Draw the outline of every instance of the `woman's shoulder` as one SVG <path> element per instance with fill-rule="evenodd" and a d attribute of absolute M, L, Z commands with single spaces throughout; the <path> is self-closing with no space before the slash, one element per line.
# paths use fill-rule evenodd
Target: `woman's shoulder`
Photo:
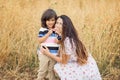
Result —
<path fill-rule="evenodd" d="M 67 36 L 64 41 L 65 42 L 70 40 L 69 36 L 68 38 Z"/>
<path fill-rule="evenodd" d="M 70 41 L 69 37 L 66 37 L 64 41 L 64 44 L 66 44 L 70 42 Z"/>
<path fill-rule="evenodd" d="M 66 37 L 64 41 L 65 44 L 68 43 L 72 42 L 74 45 L 74 43 L 73 39 L 71 39 L 68 37 Z M 71 40 L 71 41 L 70 42 L 70 40 Z"/>
<path fill-rule="evenodd" d="M 64 45 L 68 45 L 70 48 L 71 44 L 73 46 L 75 46 L 75 44 L 72 38 L 71 41 L 69 37 L 66 37 L 64 41 Z"/>

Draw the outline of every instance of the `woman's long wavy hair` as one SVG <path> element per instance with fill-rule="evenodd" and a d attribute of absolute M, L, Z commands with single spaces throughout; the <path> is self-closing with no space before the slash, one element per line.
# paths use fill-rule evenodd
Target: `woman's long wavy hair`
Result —
<path fill-rule="evenodd" d="M 70 40 L 70 42 L 73 47 L 73 41 L 76 47 L 77 62 L 81 65 L 85 64 L 86 62 L 87 64 L 88 54 L 88 53 L 85 47 L 79 38 L 76 30 L 71 20 L 68 16 L 64 15 L 62 15 L 57 18 L 61 18 L 63 22 L 62 31 L 62 35 L 61 46 L 62 50 L 66 49 L 64 47 L 64 42 L 67 36 Z M 63 52 L 62 54 L 62 63 L 67 63 L 68 59 L 68 58 Z"/>

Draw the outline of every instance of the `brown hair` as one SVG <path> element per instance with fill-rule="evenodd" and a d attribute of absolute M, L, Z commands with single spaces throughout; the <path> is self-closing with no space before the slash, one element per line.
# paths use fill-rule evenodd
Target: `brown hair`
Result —
<path fill-rule="evenodd" d="M 71 20 L 68 16 L 64 15 L 60 15 L 62 16 L 57 17 L 60 18 L 63 20 L 62 35 L 61 43 L 61 47 L 63 50 L 64 51 L 65 51 L 64 48 L 65 50 L 64 46 L 64 42 L 67 36 L 70 40 L 70 42 L 73 47 L 73 41 L 76 47 L 77 62 L 81 65 L 86 63 L 88 58 L 88 53 L 85 47 L 79 38 L 76 30 Z M 68 59 L 67 54 L 66 55 L 63 51 L 62 56 L 62 63 L 67 63 Z"/>
<path fill-rule="evenodd" d="M 55 11 L 52 9 L 48 9 L 42 14 L 41 21 L 41 25 L 43 28 L 47 28 L 46 21 L 52 18 L 55 18 L 55 21 L 57 19 L 57 15 Z"/>

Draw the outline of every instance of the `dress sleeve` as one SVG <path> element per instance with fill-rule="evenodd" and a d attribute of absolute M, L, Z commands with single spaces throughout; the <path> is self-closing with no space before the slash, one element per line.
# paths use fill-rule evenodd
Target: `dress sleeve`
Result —
<path fill-rule="evenodd" d="M 67 37 L 64 42 L 65 52 L 66 54 L 71 55 L 72 53 L 72 44 L 70 43 L 70 39 Z"/>

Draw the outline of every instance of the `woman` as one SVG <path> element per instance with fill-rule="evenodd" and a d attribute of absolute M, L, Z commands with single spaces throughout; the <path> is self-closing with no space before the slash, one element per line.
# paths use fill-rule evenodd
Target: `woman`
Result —
<path fill-rule="evenodd" d="M 50 53 L 47 47 L 43 48 L 42 49 L 43 54 L 47 55 L 47 56 L 52 58 L 58 62 L 59 63 L 55 64 L 54 69 L 55 71 L 59 76 L 61 80 L 101 80 L 101 77 L 96 63 L 93 57 L 87 52 L 85 47 L 78 37 L 78 35 L 74 26 L 72 23 L 71 19 L 67 16 L 66 15 L 63 15 L 59 16 L 57 20 L 55 25 L 56 29 L 56 33 L 57 33 L 62 36 L 61 43 L 60 52 L 59 56 L 55 56 Z"/>

